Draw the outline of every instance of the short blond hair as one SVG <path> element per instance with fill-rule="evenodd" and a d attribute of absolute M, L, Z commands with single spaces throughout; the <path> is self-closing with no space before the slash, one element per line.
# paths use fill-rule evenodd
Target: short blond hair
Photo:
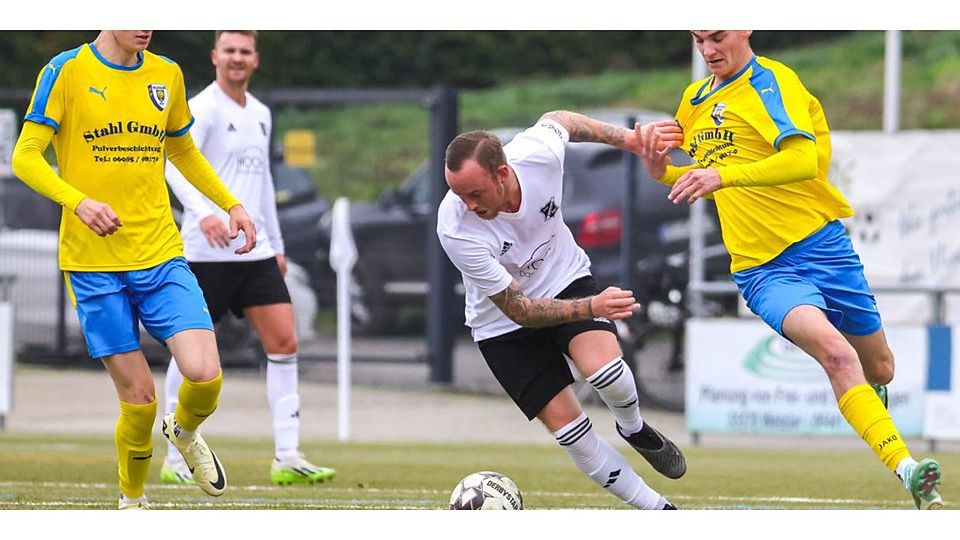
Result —
<path fill-rule="evenodd" d="M 219 41 L 220 36 L 225 33 L 233 33 L 242 35 L 252 37 L 254 42 L 254 49 L 256 49 L 257 39 L 258 35 L 258 31 L 254 30 L 217 30 L 215 32 L 214 47 L 215 49 Z"/>

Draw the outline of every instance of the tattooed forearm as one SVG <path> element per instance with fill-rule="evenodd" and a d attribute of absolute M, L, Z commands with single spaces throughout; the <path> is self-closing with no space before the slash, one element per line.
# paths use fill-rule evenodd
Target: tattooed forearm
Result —
<path fill-rule="evenodd" d="M 587 117 L 581 114 L 568 111 L 554 111 L 544 114 L 543 118 L 558 122 L 566 128 L 570 136 L 570 142 L 594 142 L 603 143 L 623 148 L 625 143 L 625 135 L 628 131 L 624 128 L 615 126 Z"/>
<path fill-rule="evenodd" d="M 590 297 L 574 299 L 539 299 L 527 297 L 520 289 L 516 282 L 512 282 L 505 290 L 490 297 L 491 301 L 510 319 L 521 326 L 533 328 L 547 327 L 580 320 L 585 320 L 593 318 L 593 313 Z"/>

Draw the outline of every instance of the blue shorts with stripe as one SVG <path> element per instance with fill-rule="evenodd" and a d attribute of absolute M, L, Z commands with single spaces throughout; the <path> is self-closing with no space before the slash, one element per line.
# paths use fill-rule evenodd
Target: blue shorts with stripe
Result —
<path fill-rule="evenodd" d="M 735 273 L 733 277 L 748 307 L 781 335 L 783 320 L 789 311 L 800 305 L 813 305 L 823 310 L 832 324 L 842 332 L 853 335 L 869 335 L 881 328 L 881 319 L 875 300 L 863 272 L 863 266 L 842 224 L 838 221 L 832 221 L 806 238 L 793 244 L 768 263 Z"/>
<path fill-rule="evenodd" d="M 96 358 L 137 350 L 140 346 L 140 323 L 150 335 L 162 343 L 178 332 L 189 329 L 202 329 L 213 330 L 213 325 L 201 290 L 185 259 L 178 257 L 147 269 L 115 272 L 65 272 L 66 282 L 79 317 L 80 323 L 90 356 Z"/>

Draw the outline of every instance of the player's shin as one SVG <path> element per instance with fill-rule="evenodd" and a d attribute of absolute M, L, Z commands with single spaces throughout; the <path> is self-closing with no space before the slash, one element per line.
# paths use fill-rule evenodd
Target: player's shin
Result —
<path fill-rule="evenodd" d="M 267 354 L 267 395 L 272 415 L 275 446 L 275 457 L 280 459 L 297 454 L 299 448 L 300 410 L 300 402 L 297 390 L 298 382 L 298 374 L 297 355 Z"/>
<path fill-rule="evenodd" d="M 118 460 L 119 489 L 124 496 L 131 499 L 142 497 L 144 493 L 144 485 L 149 472 L 153 448 L 152 441 L 152 432 L 157 410 L 157 401 L 146 404 L 134 404 L 120 401 L 120 411 L 115 430 L 115 438 Z"/>
<path fill-rule="evenodd" d="M 588 377 L 587 381 L 596 389 L 601 398 L 613 413 L 617 423 L 625 433 L 630 434 L 638 432 L 643 428 L 643 421 L 639 411 L 637 387 L 632 371 L 621 357 L 617 357 Z"/>
<path fill-rule="evenodd" d="M 578 468 L 602 487 L 631 506 L 641 509 L 663 509 L 667 502 L 661 495 L 646 485 L 642 478 L 633 470 L 625 458 L 610 445 L 596 434 L 588 417 L 584 412 L 576 419 L 554 433 L 555 438 L 568 454 Z"/>
<path fill-rule="evenodd" d="M 840 411 L 848 422 L 861 437 L 873 450 L 888 469 L 896 474 L 898 466 L 903 459 L 909 458 L 910 454 L 889 413 L 883 405 L 873 388 L 867 384 L 861 384 L 850 389 L 840 398 L 838 403 Z"/>
<path fill-rule="evenodd" d="M 222 371 L 213 380 L 202 382 L 194 382 L 184 378 L 178 393 L 178 401 L 175 413 L 176 421 L 180 429 L 186 432 L 194 432 L 202 422 L 216 410 L 218 403 L 218 399 L 222 386 Z"/>

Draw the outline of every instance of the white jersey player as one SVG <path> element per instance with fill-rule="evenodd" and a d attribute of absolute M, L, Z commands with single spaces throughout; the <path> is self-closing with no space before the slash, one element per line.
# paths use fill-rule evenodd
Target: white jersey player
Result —
<path fill-rule="evenodd" d="M 639 132 L 606 124 L 576 113 L 561 111 L 548 113 L 504 147 L 496 137 L 483 131 L 460 134 L 447 148 L 445 176 L 450 189 L 439 207 L 437 232 L 444 250 L 462 274 L 466 295 L 466 320 L 492 373 L 529 420 L 538 417 L 585 475 L 632 507 L 647 509 L 676 509 L 672 504 L 645 483 L 619 452 L 597 435 L 571 388 L 573 377 L 564 356 L 568 356 L 613 412 L 619 434 L 663 475 L 677 479 L 685 473 L 686 463 L 678 448 L 640 416 L 636 384 L 630 367 L 623 361 L 612 320 L 627 318 L 638 308 L 632 293 L 612 286 L 599 293 L 589 270 L 590 262 L 562 219 L 563 171 L 566 143 L 584 141 L 605 143 L 638 153 L 640 148 Z"/>
<path fill-rule="evenodd" d="M 228 311 L 247 319 L 259 336 L 267 357 L 267 396 L 272 415 L 275 449 L 270 475 L 275 484 L 312 483 L 327 481 L 336 475 L 333 469 L 313 465 L 299 452 L 299 411 L 297 342 L 291 299 L 283 279 L 286 269 L 283 243 L 277 217 L 275 194 L 269 163 L 271 116 L 268 108 L 247 92 L 249 80 L 258 65 L 255 31 L 217 31 L 211 57 L 216 69 L 216 80 L 188 102 L 196 121 L 191 132 L 198 147 L 210 162 L 221 179 L 246 206 L 258 229 L 257 247 L 241 260 L 233 252 L 234 247 L 227 233 L 225 215 L 188 184 L 175 168 L 168 165 L 166 170 L 168 183 L 184 207 L 182 234 L 185 255 L 202 289 L 214 324 Z M 176 452 L 168 451 L 161 473 L 162 481 L 170 483 L 191 482 L 191 474 Z M 178 399 L 176 389 L 181 376 L 172 358 L 167 372 L 165 407 L 172 411 Z"/>

